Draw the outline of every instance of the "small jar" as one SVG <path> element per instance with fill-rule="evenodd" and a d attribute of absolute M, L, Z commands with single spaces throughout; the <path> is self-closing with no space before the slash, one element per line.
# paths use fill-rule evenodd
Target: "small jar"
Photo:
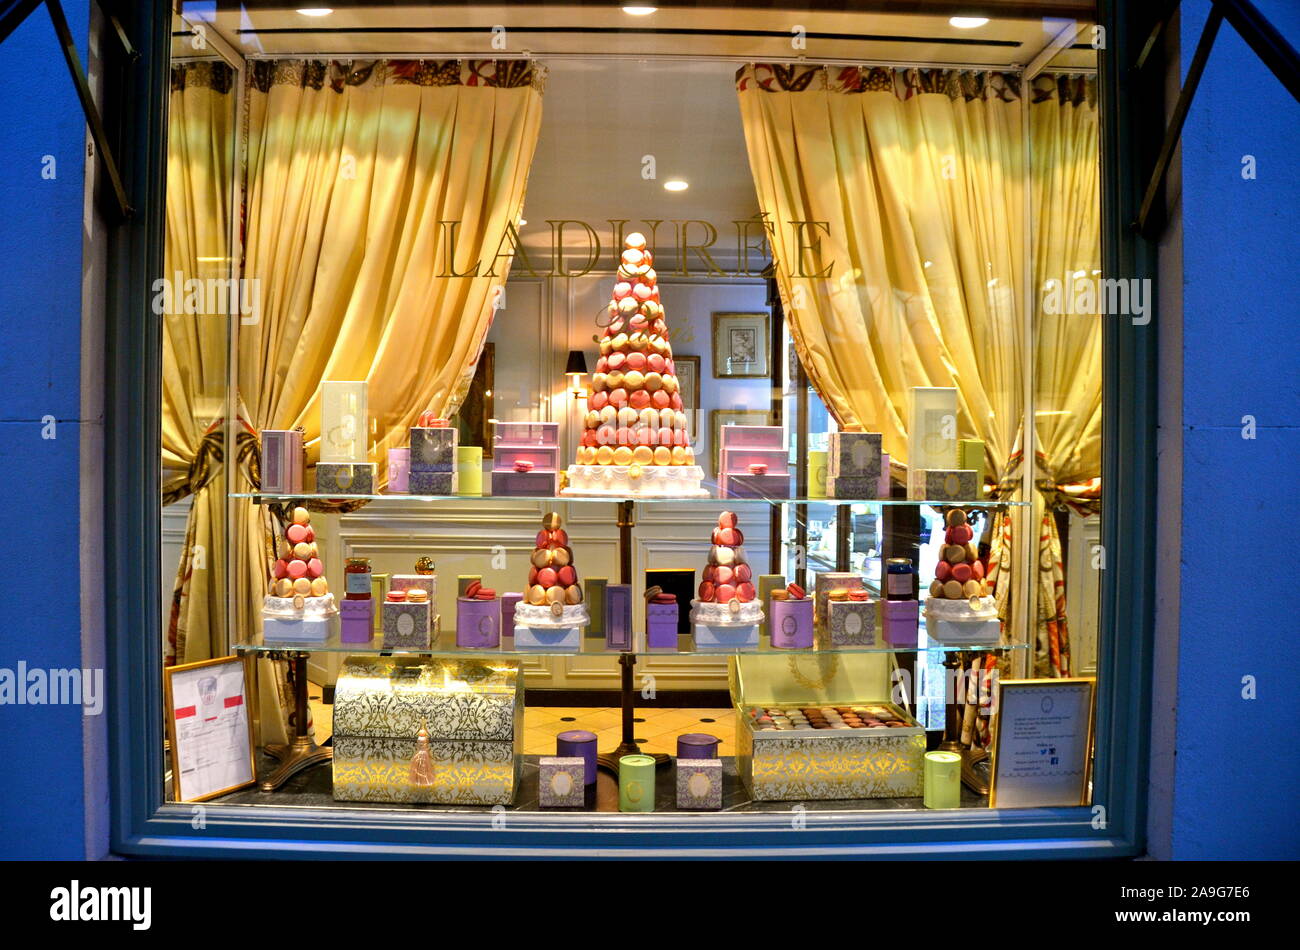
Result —
<path fill-rule="evenodd" d="M 345 570 L 345 585 L 344 600 L 372 600 L 372 578 L 370 560 L 366 558 L 347 558 Z"/>
<path fill-rule="evenodd" d="M 911 560 L 907 558 L 890 558 L 886 560 L 885 590 L 886 600 L 915 600 L 915 570 Z"/>

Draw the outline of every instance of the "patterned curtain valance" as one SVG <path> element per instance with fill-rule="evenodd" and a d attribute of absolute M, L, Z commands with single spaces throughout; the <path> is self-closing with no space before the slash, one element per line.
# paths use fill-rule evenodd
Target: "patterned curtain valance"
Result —
<path fill-rule="evenodd" d="M 234 70 L 224 62 L 210 61 L 179 63 L 172 66 L 170 87 L 172 92 L 182 92 L 187 88 L 209 88 L 219 94 L 227 94 L 232 90 L 234 83 Z"/>
<path fill-rule="evenodd" d="M 814 65 L 810 64 L 771 64 L 758 63 L 747 65 L 738 70 L 736 79 L 738 91 L 755 88 L 770 92 L 826 91 L 849 94 L 876 91 L 892 92 L 902 101 L 922 92 L 943 94 L 954 100 L 993 99 L 1003 101 L 1014 101 L 1020 98 L 1022 77 L 1014 73 L 968 70 Z"/>
<path fill-rule="evenodd" d="M 545 66 L 528 60 L 465 59 L 449 60 L 259 60 L 252 63 L 249 75 L 250 88 L 265 94 L 275 85 L 286 85 L 317 90 L 328 89 L 340 93 L 347 87 L 368 84 L 407 84 L 423 86 L 447 86 L 456 85 L 507 88 L 532 87 L 542 92 L 546 74 Z"/>
<path fill-rule="evenodd" d="M 1085 103 L 1095 108 L 1097 103 L 1097 88 L 1095 76 L 1087 74 L 1040 74 L 1031 81 L 1030 96 L 1031 102 L 1038 103 L 1055 99 L 1060 102 L 1077 106 Z"/>

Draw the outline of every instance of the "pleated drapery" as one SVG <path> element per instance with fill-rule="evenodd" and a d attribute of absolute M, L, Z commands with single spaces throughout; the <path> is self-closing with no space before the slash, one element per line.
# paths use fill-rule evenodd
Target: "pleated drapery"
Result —
<path fill-rule="evenodd" d="M 960 437 L 984 440 L 994 495 L 1015 500 L 1021 490 L 1025 280 L 1037 287 L 1067 271 L 1095 274 L 1100 251 L 1095 96 L 1089 80 L 1040 76 L 1026 98 L 1019 75 L 932 70 L 757 64 L 740 69 L 736 83 L 751 169 L 769 235 L 791 336 L 810 379 L 840 425 L 880 431 L 892 461 L 907 462 L 907 403 L 913 386 L 952 386 L 958 390 Z M 1055 505 L 1059 480 L 1100 476 L 1100 329 L 1095 313 L 1056 318 L 1043 312 L 1043 295 L 1035 292 L 1037 434 L 1052 491 L 1037 499 L 1033 522 L 1045 525 L 1037 577 L 1054 594 L 1047 604 L 1039 596 L 1035 670 L 1039 676 L 1069 673 L 1059 536 L 1044 505 Z M 1004 621 L 1010 619 L 1010 522 L 993 524 L 991 566 L 998 568 L 995 589 Z M 1032 145 L 1026 169 L 1025 108 Z M 1026 235 L 1027 201 L 1037 223 Z"/>
<path fill-rule="evenodd" d="M 518 220 L 540 125 L 543 70 L 525 61 L 462 60 L 349 62 L 263 61 L 251 63 L 247 86 L 243 276 L 257 305 L 237 325 L 238 428 L 249 433 L 300 426 L 306 431 L 309 464 L 316 460 L 321 381 L 369 380 L 372 460 L 382 460 L 422 410 L 453 414 L 469 385 L 492 319 L 495 288 L 506 283 L 513 247 L 509 231 Z M 271 527 L 266 509 L 236 502 L 233 532 L 236 574 L 232 579 L 236 630 L 260 631 L 260 606 L 270 573 Z M 188 619 L 187 648 L 177 661 L 204 659 L 224 635 L 204 606 L 179 596 L 173 610 Z M 263 696 L 263 740 L 278 741 L 265 722 L 276 711 L 283 720 L 288 697 L 281 691 L 274 711 Z M 192 516 L 190 527 L 199 546 L 216 533 L 213 521 Z M 257 488 L 254 466 L 247 465 L 230 490 Z"/>

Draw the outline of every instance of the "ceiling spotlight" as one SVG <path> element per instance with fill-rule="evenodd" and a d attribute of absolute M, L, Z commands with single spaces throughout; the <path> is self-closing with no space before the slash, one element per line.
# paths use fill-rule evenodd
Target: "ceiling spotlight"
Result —
<path fill-rule="evenodd" d="M 673 179 L 664 182 L 663 186 L 665 190 L 676 192 L 685 191 L 689 186 L 685 180 Z"/>
<path fill-rule="evenodd" d="M 963 29 L 971 29 L 980 27 L 985 25 L 989 22 L 988 18 L 982 17 L 966 17 L 954 16 L 949 19 L 950 25 L 956 28 Z"/>
<path fill-rule="evenodd" d="M 321 17 L 329 15 L 333 12 L 332 8 L 325 8 L 301 8 L 296 10 L 297 14 L 310 17 Z"/>
<path fill-rule="evenodd" d="M 652 14 L 657 11 L 657 7 L 645 5 L 626 4 L 621 7 L 624 13 L 635 16 L 643 16 Z"/>

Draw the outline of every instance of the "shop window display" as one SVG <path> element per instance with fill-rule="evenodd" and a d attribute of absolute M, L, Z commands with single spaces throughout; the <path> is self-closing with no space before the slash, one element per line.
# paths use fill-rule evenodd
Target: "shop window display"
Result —
<path fill-rule="evenodd" d="M 825 811 L 987 807 L 997 679 L 1065 679 L 1089 670 L 1070 647 L 1075 598 L 1097 597 L 1070 532 L 1100 508 L 1101 338 L 1095 307 L 1059 307 L 1060 295 L 1100 275 L 1096 90 L 1085 65 L 1028 76 L 993 62 L 983 69 L 752 61 L 695 50 L 683 59 L 557 55 L 383 57 L 358 49 L 197 65 L 175 57 L 170 122 L 167 267 L 184 285 L 217 258 L 238 294 L 214 316 L 167 312 L 164 337 L 163 466 L 173 477 L 164 520 L 184 542 L 169 546 L 166 663 L 179 665 L 237 653 L 253 660 L 260 786 L 217 800 L 229 806 L 548 810 L 588 814 L 764 811 L 806 801 Z M 674 703 L 684 689 L 711 696 L 706 707 Z M 654 572 L 690 576 L 678 591 Z"/>

